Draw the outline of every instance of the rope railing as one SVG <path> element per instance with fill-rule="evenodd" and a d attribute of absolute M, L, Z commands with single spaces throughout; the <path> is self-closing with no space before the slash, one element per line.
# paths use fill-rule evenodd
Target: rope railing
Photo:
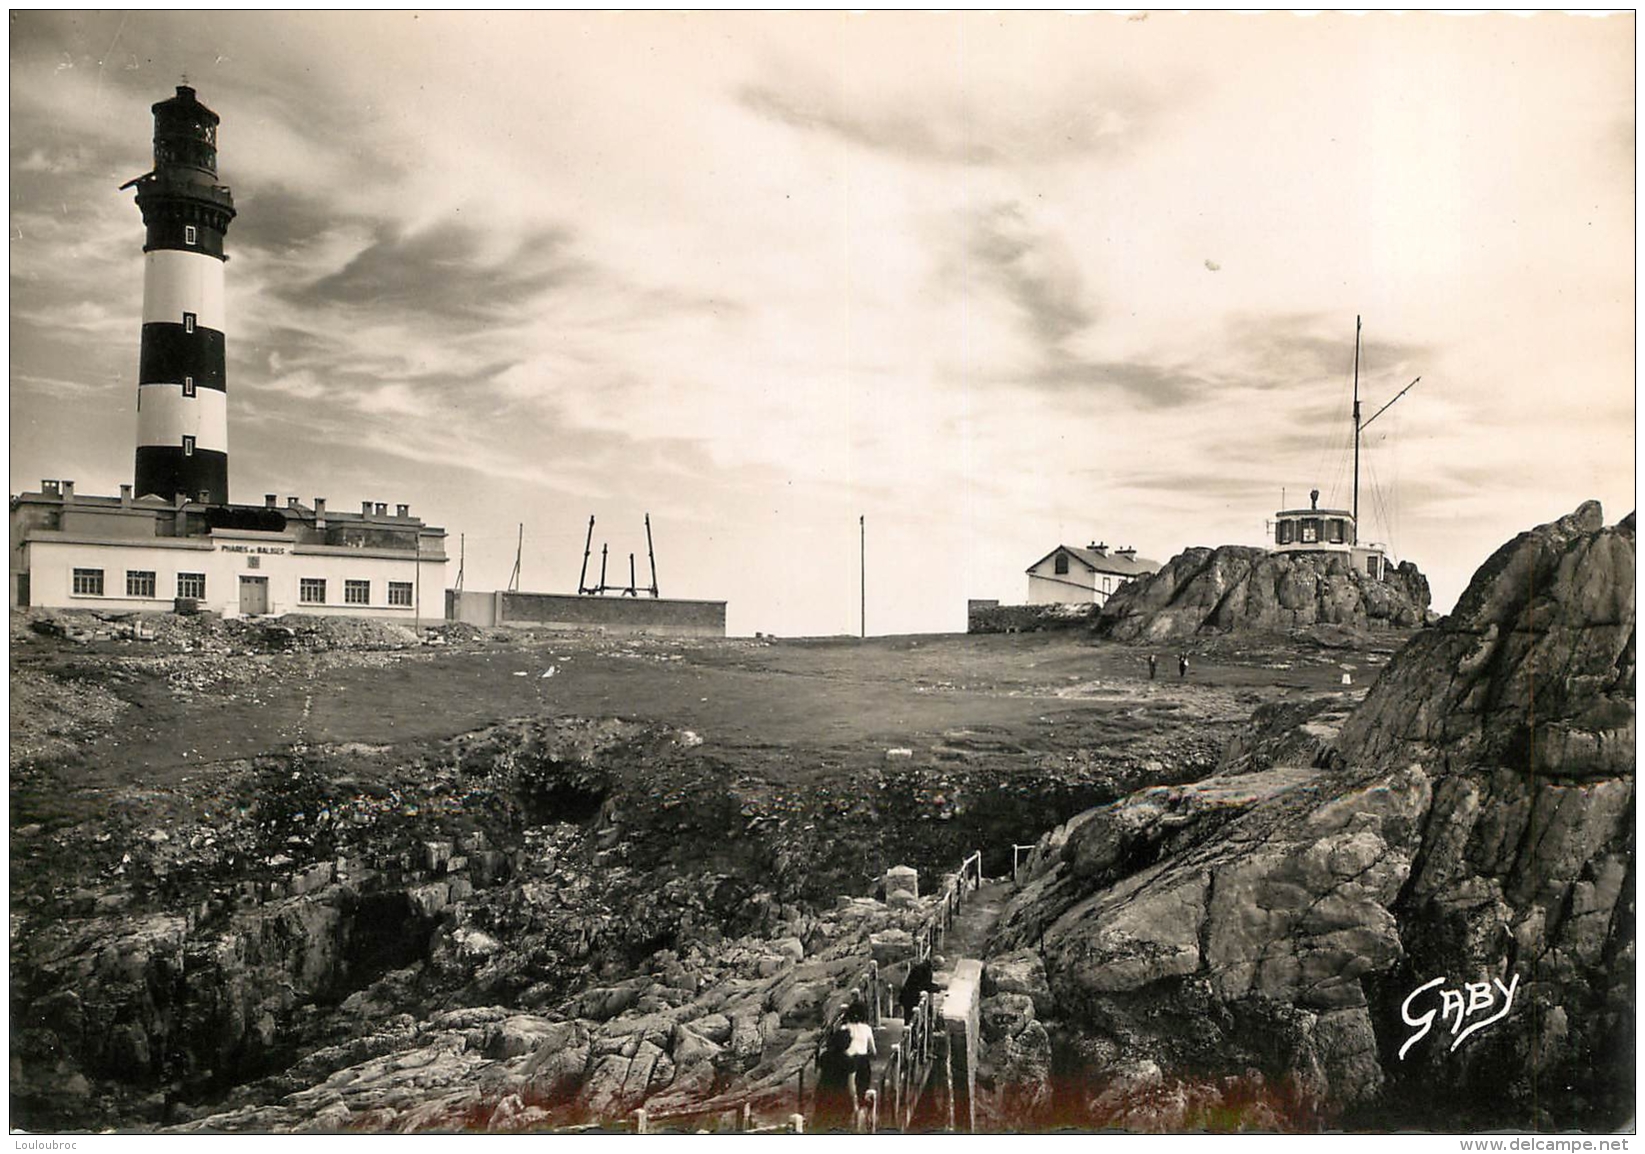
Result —
<path fill-rule="evenodd" d="M 915 960 L 924 961 L 941 948 L 947 933 L 952 926 L 965 896 L 982 885 L 981 854 L 980 849 L 967 857 L 953 874 L 949 875 L 937 907 L 915 935 Z"/>
<path fill-rule="evenodd" d="M 891 1124 L 899 1131 L 906 1130 L 918 1100 L 918 1092 L 925 1082 L 935 1056 L 935 1005 L 931 992 L 924 992 L 910 1019 L 904 1026 L 902 1040 L 893 1046 L 889 1060 L 881 1072 L 879 1100 L 883 1101 L 889 1091 L 891 1107 Z"/>

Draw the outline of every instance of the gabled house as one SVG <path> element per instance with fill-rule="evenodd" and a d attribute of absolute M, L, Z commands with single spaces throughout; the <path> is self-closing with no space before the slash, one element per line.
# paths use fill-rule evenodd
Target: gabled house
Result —
<path fill-rule="evenodd" d="M 1096 542 L 1083 548 L 1061 545 L 1028 568 L 1028 604 L 1083 603 L 1104 604 L 1112 592 L 1128 581 L 1157 571 L 1160 567 L 1158 562 L 1137 556 L 1133 548 L 1110 550 L 1104 543 Z"/>

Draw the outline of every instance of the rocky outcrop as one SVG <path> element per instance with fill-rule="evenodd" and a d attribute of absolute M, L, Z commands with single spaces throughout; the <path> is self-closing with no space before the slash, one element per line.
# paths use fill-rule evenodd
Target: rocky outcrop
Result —
<path fill-rule="evenodd" d="M 1096 616 L 1097 606 L 1088 602 L 1021 605 L 970 607 L 968 611 L 967 633 L 975 634 L 1022 633 L 1086 628 Z"/>
<path fill-rule="evenodd" d="M 1156 573 L 1128 583 L 1110 597 L 1093 626 L 1098 636 L 1121 641 L 1161 642 L 1187 639 L 1200 634 L 1245 631 L 1280 632 L 1333 625 L 1358 630 L 1389 627 L 1414 628 L 1423 624 L 1431 599 L 1426 578 L 1408 561 L 1378 579 L 1354 569 L 1345 554 L 1280 554 L 1252 546 L 1192 547 L 1172 559 Z"/>
<path fill-rule="evenodd" d="M 1339 745 L 1342 760 L 1361 765 L 1386 765 L 1415 760 L 1510 766 L 1524 773 L 1595 779 L 1632 774 L 1634 758 L 1634 608 L 1635 530 L 1633 514 L 1607 529 L 1598 502 L 1589 502 L 1561 520 L 1523 533 L 1497 550 L 1478 571 L 1451 614 L 1400 652 L 1343 731 Z"/>
<path fill-rule="evenodd" d="M 417 1022 L 409 1015 L 391 1015 L 349 1043 L 310 1053 L 296 1066 L 244 1095 L 255 1100 L 196 1110 L 176 1128 L 187 1131 L 234 1132 L 313 1130 L 408 1133 L 436 1130 L 511 1132 L 585 1126 L 625 1128 L 642 1105 L 658 1130 L 710 1126 L 747 1103 L 762 1117 L 785 1117 L 796 1109 L 802 1070 L 810 1077 L 822 1022 L 841 1009 L 868 956 L 870 937 L 891 928 L 904 930 L 930 915 L 933 898 L 907 913 L 870 899 L 844 899 L 814 926 L 804 946 L 793 937 L 728 941 L 713 963 L 714 981 L 699 982 L 696 969 L 664 950 L 649 960 L 648 972 L 591 990 L 539 1015 L 497 1005 L 452 1009 Z M 1020 1080 L 1032 1083 L 1037 1061 L 1041 1099 L 1050 1056 L 1043 1029 L 1026 1019 L 1014 1028 L 1008 1046 Z M 1012 1101 L 1032 1094 L 1019 1085 Z"/>
<path fill-rule="evenodd" d="M 1595 504 L 1568 517 L 1515 538 L 1481 568 L 1452 616 L 1412 639 L 1346 722 L 1298 715 L 1318 731 L 1295 743 L 1235 743 L 1219 774 L 1194 784 L 1153 788 L 1075 818 L 1042 839 L 1030 864 L 1033 877 L 1003 917 L 994 947 L 1037 952 L 1059 1011 L 1076 1032 L 1066 1047 L 1075 1101 L 1064 1123 L 1136 1127 L 1309 1128 L 1324 1124 L 1550 1127 L 1621 1125 L 1632 1109 L 1634 519 L 1606 529 Z"/>
<path fill-rule="evenodd" d="M 1394 907 L 1405 951 L 1403 963 L 1376 984 L 1379 1034 L 1394 1103 L 1420 1102 L 1440 1083 L 1517 1125 L 1614 1126 L 1632 1106 L 1634 1014 L 1635 534 L 1634 515 L 1607 529 L 1599 504 L 1591 501 L 1559 521 L 1522 534 L 1499 549 L 1480 569 L 1452 615 L 1402 650 L 1344 727 L 1335 758 L 1346 766 L 1391 766 L 1420 761 L 1436 784 L 1409 882 Z M 1456 1030 L 1418 1041 L 1401 1059 L 1397 1050 L 1415 1031 L 1400 1020 L 1400 1003 L 1411 990 L 1440 975 L 1449 983 L 1485 982 L 1501 1008 L 1499 983 L 1518 985 L 1504 1020 L 1453 1046 Z"/>
<path fill-rule="evenodd" d="M 1041 1129 L 1051 1121 L 1053 1109 L 1052 1042 L 1041 1018 L 1053 1009 L 1041 958 L 1030 950 L 991 959 L 983 971 L 979 1024 L 981 1035 L 979 1053 L 977 1124 L 980 1132 L 1003 1132 Z"/>

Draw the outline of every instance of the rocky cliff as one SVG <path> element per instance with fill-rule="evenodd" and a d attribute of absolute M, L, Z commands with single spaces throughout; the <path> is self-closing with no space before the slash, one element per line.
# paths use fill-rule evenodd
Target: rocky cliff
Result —
<path fill-rule="evenodd" d="M 1240 630 L 1287 631 L 1324 624 L 1363 630 L 1384 627 L 1414 628 L 1423 624 L 1431 599 L 1426 579 L 1414 565 L 1406 561 L 1379 579 L 1353 569 L 1341 554 L 1280 554 L 1253 547 L 1224 546 L 1216 548 L 1195 547 L 1178 554 L 1155 574 L 1126 584 L 1108 600 L 1093 627 L 1098 636 L 1121 641 L 1158 642 Z"/>
<path fill-rule="evenodd" d="M 1140 1129 L 1369 1127 L 1618 1127 L 1633 1113 L 1634 520 L 1608 528 L 1592 502 L 1565 518 L 1516 537 L 1482 566 L 1453 614 L 1416 637 L 1396 658 L 1322 754 L 1316 741 L 1267 743 L 1307 757 L 1252 758 L 1249 738 L 1216 776 L 1190 785 L 1153 788 L 1073 818 L 1038 843 L 1031 881 L 1003 918 L 993 949 L 1033 949 L 1041 958 L 1062 1021 L 1059 1121 Z M 1163 603 L 1154 623 L 1223 622 L 1230 597 L 1250 605 L 1260 558 L 1218 553 L 1169 565 L 1194 575 L 1164 582 L 1210 612 Z M 1112 620 L 1150 629 L 1140 612 L 1120 612 Z M 1158 588 L 1140 587 L 1127 604 L 1146 606 Z"/>

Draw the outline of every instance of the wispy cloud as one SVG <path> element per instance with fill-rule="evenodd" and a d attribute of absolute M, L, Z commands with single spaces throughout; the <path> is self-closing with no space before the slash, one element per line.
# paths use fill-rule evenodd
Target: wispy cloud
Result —
<path fill-rule="evenodd" d="M 967 254 L 984 281 L 1000 289 L 1020 311 L 1033 335 L 1049 350 L 1058 350 L 1066 340 L 1097 320 L 1088 299 L 1077 266 L 1057 240 L 1032 226 L 1019 203 L 997 203 L 980 212 L 973 223 Z"/>
<path fill-rule="evenodd" d="M 904 160 L 952 165 L 1034 164 L 1113 154 L 1132 144 L 1145 108 L 1141 101 L 1094 96 L 1088 101 L 1067 101 L 1026 116 L 1004 114 L 985 99 L 957 94 L 950 103 L 927 92 L 903 91 L 889 97 L 852 96 L 820 86 L 803 87 L 791 80 L 785 84 L 761 83 L 744 85 L 736 94 L 741 105 L 753 114 L 797 130 L 820 134 Z"/>
<path fill-rule="evenodd" d="M 574 255 L 568 232 L 548 227 L 521 238 L 512 250 L 488 260 L 483 254 L 481 230 L 464 224 L 448 223 L 412 233 L 382 229 L 368 246 L 339 271 L 313 281 L 277 290 L 287 301 L 317 310 L 340 306 L 399 316 L 413 314 L 445 323 L 462 323 L 518 317 L 530 306 L 534 297 L 552 288 L 570 287 L 586 277 L 589 267 Z"/>

